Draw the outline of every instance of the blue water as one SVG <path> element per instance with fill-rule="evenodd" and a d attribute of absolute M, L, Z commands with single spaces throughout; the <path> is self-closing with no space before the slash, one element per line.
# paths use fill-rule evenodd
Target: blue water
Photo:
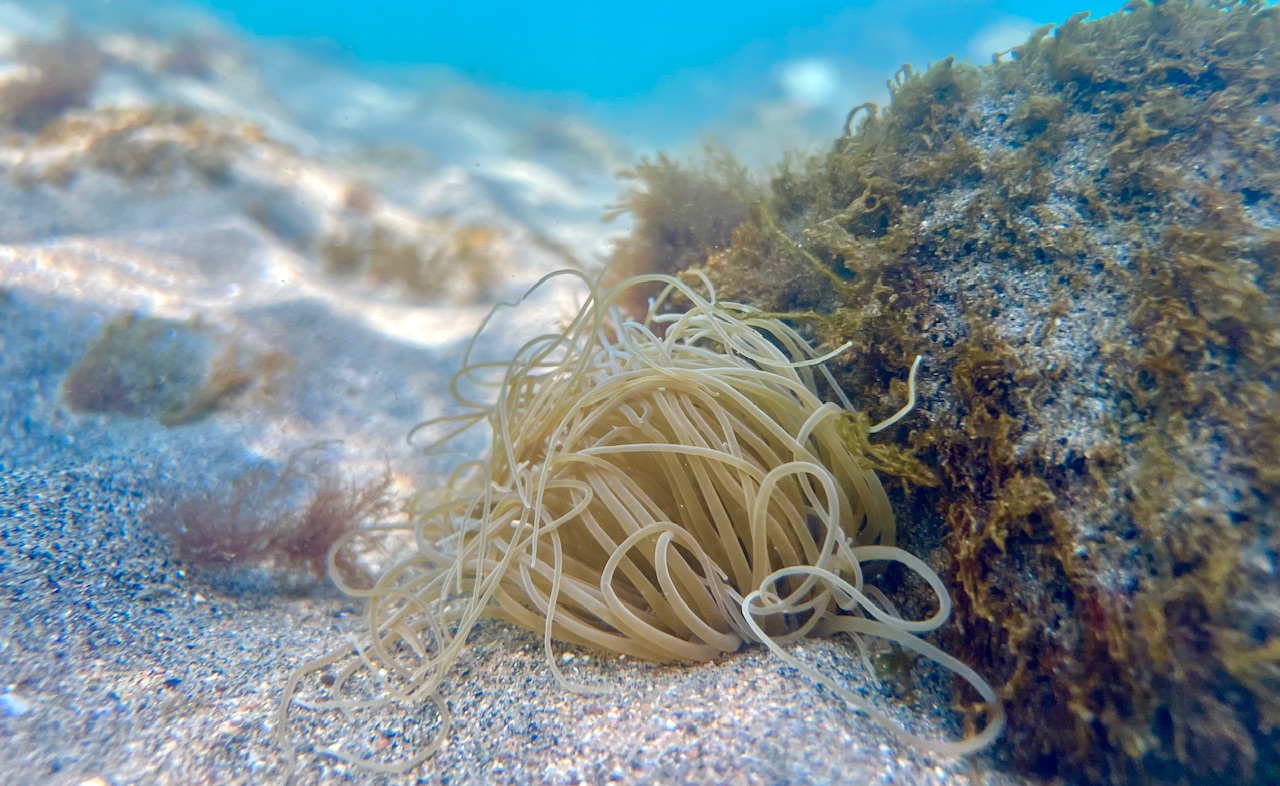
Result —
<path fill-rule="evenodd" d="M 361 61 L 382 63 L 428 63 L 448 65 L 479 81 L 535 91 L 569 91 L 597 101 L 628 99 L 648 93 L 681 78 L 724 67 L 745 79 L 764 78 L 776 63 L 803 57 L 826 57 L 861 68 L 891 70 L 907 60 L 935 60 L 951 53 L 987 58 L 981 37 L 994 32 L 1006 47 L 1019 41 L 1024 30 L 1041 23 L 1061 21 L 1089 4 L 1080 0 L 894 0 L 846 3 L 831 0 L 736 2 L 729 0 L 649 0 L 643 3 L 609 3 L 596 0 L 548 0 L 544 2 L 436 2 L 417 0 L 379 0 L 328 2 L 221 0 L 207 4 L 223 17 L 258 35 L 328 39 Z M 1094 14 L 1112 13 L 1123 4 L 1118 0 L 1093 4 Z"/>

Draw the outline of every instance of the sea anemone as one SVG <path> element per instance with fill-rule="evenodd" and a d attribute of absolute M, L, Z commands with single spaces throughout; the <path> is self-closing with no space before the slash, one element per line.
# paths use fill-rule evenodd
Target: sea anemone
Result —
<path fill-rule="evenodd" d="M 552 657 L 553 639 L 654 661 L 704 662 L 757 642 L 899 736 L 929 751 L 963 754 L 984 747 L 998 734 L 1004 719 L 994 692 L 977 672 L 916 636 L 940 627 L 951 613 L 949 593 L 935 572 L 917 557 L 894 546 L 895 520 L 880 481 L 848 433 L 853 408 L 824 364 L 848 346 L 819 355 L 794 329 L 748 305 L 718 301 L 709 280 L 695 287 L 669 276 L 639 276 L 602 291 L 582 273 L 562 271 L 549 277 L 578 276 L 590 290 L 566 328 L 530 339 L 506 362 L 476 361 L 478 330 L 450 387 L 463 411 L 419 426 L 436 437 L 428 449 L 438 451 L 477 426 L 487 425 L 490 442 L 486 457 L 460 464 L 443 488 L 419 495 L 410 508 L 411 553 L 392 565 L 370 590 L 343 589 L 368 598 L 367 633 L 351 645 L 300 668 L 286 688 L 279 715 L 284 747 L 294 757 L 288 730 L 291 703 L 312 709 L 349 710 L 388 701 L 434 701 L 445 724 L 448 711 L 437 692 L 478 619 L 494 616 L 542 634 L 548 666 L 565 687 L 591 692 L 598 687 L 570 684 Z M 925 740 L 902 729 L 862 697 L 792 655 L 785 645 L 805 635 L 852 636 L 866 664 L 863 636 L 883 637 L 932 660 L 969 682 L 989 707 L 983 731 L 959 741 Z M 936 611 L 924 620 L 905 619 L 873 581 L 890 562 L 922 577 L 936 597 Z M 636 288 L 666 287 L 641 321 L 626 320 L 616 306 Z M 304 703 L 294 697 L 303 676 L 337 668 L 325 698 Z M 438 739 L 395 765 L 334 751 L 330 754 L 381 770 L 407 770 L 438 748 Z M 917 359 L 909 376 L 910 402 L 871 433 L 895 423 L 914 406 Z"/>

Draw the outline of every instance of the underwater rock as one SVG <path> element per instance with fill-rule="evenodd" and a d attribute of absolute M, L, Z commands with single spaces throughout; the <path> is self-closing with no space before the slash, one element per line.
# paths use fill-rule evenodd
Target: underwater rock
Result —
<path fill-rule="evenodd" d="M 833 346 L 852 341 L 854 351 L 832 362 L 851 398 L 868 411 L 892 411 L 911 358 L 924 355 L 919 416 L 881 436 L 910 445 L 938 475 L 941 485 L 898 493 L 902 540 L 918 552 L 929 546 L 953 589 L 959 625 L 944 636 L 946 646 L 1002 688 L 1011 717 L 1002 750 L 1022 771 L 1102 782 L 1274 781 L 1280 769 L 1280 573 L 1280 190 L 1280 14 L 1261 3 L 1131 3 L 1120 13 L 1090 22 L 1083 13 L 977 68 L 947 59 L 920 73 L 906 67 L 890 82 L 891 104 L 854 108 L 845 133 L 826 153 L 785 165 L 727 248 L 707 254 L 702 269 L 725 297 L 787 314 Z M 668 177 L 647 179 L 657 201 Z"/>

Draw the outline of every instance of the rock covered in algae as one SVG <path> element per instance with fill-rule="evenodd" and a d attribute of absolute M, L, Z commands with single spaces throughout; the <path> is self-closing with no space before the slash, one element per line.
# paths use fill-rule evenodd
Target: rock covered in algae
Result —
<path fill-rule="evenodd" d="M 840 379 L 861 409 L 892 412 L 910 359 L 923 353 L 921 413 L 884 436 L 913 448 L 942 482 L 901 495 L 906 540 L 936 545 L 935 560 L 952 584 L 959 622 L 946 646 L 1002 687 L 1011 721 L 1000 752 L 1022 771 L 1105 782 L 1272 782 L 1280 773 L 1280 576 L 1280 80 L 1280 14 L 1259 2 L 1133 2 L 1118 14 L 1090 22 L 1084 14 L 1036 31 L 1027 42 L 981 68 L 946 60 L 920 73 L 905 66 L 890 83 L 891 103 L 854 109 L 845 132 L 824 154 L 786 164 L 725 249 L 703 248 L 703 267 L 725 296 L 791 315 L 829 343 L 853 342 Z M 665 179 L 646 176 L 650 199 L 635 201 L 638 232 L 663 237 L 662 215 L 647 210 Z"/>

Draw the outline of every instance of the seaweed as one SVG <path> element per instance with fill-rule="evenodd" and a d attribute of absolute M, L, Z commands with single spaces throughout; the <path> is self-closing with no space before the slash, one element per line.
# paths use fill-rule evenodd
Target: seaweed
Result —
<path fill-rule="evenodd" d="M 622 172 L 621 177 L 633 184 L 605 217 L 606 222 L 625 214 L 631 215 L 635 222 L 634 229 L 615 247 L 607 284 L 648 273 L 671 274 L 702 262 L 708 255 L 729 247 L 733 231 L 749 219 L 752 204 L 764 198 L 763 189 L 756 185 L 748 170 L 725 151 L 707 144 L 701 163 L 683 165 L 662 154 L 654 160 L 644 159 L 632 168 Z M 643 315 L 647 309 L 644 296 L 657 294 L 654 288 L 636 289 L 634 301 L 621 304 L 630 314 Z"/>
<path fill-rule="evenodd" d="M 315 241 L 316 253 L 325 272 L 341 277 L 358 278 L 369 286 L 396 287 L 416 298 L 440 298 L 463 285 L 465 298 L 481 301 L 489 297 L 495 271 L 505 253 L 501 237 L 497 230 L 483 225 L 456 225 L 444 223 L 416 234 L 395 229 L 372 218 L 366 218 L 340 232 L 319 236 Z M 373 207 L 372 196 L 359 187 L 344 194 L 344 202 L 349 210 L 362 214 Z"/>
<path fill-rule="evenodd" d="M 204 492 L 186 496 L 151 513 L 150 526 L 170 539 L 180 558 L 224 589 L 242 591 L 250 588 L 294 591 L 316 587 L 328 574 L 330 559 L 336 574 L 349 583 L 369 578 L 354 548 L 333 549 L 333 545 L 364 522 L 389 514 L 393 507 L 390 471 L 366 482 L 343 476 L 311 447 L 293 454 L 280 469 L 267 464 L 253 465 Z"/>

